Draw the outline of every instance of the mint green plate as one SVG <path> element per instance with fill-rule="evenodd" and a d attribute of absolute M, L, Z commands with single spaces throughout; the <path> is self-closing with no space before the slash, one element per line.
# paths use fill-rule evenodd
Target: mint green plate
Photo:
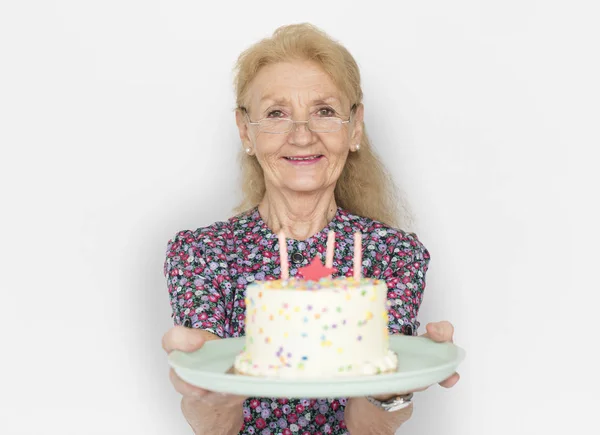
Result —
<path fill-rule="evenodd" d="M 294 380 L 265 377 L 255 377 L 225 373 L 230 369 L 237 354 L 243 349 L 244 337 L 209 341 L 199 350 L 189 353 L 174 351 L 169 354 L 168 361 L 180 378 L 191 384 L 208 390 L 251 397 L 320 398 L 343 397 L 353 397 L 369 395 L 402 393 L 419 389 L 439 383 L 453 374 L 465 356 L 465 351 L 452 343 L 436 343 L 427 338 L 398 335 L 391 335 L 390 340 L 390 348 L 397 353 L 399 369 L 393 373 L 355 377 L 323 379 L 308 379 Z"/>

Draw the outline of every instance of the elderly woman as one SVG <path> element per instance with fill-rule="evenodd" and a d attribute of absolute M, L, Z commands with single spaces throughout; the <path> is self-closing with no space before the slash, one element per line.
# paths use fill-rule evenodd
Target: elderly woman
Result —
<path fill-rule="evenodd" d="M 397 201 L 390 178 L 373 151 L 365 131 L 359 69 L 354 59 L 344 47 L 311 25 L 292 25 L 277 29 L 272 37 L 259 42 L 241 54 L 237 64 L 236 85 L 237 104 L 236 121 L 242 145 L 242 190 L 245 197 L 238 214 L 227 221 L 194 230 L 180 232 L 169 241 L 165 269 L 175 326 L 164 335 L 163 346 L 168 353 L 173 350 L 192 351 L 200 348 L 205 341 L 244 335 L 245 288 L 251 281 L 278 279 L 280 275 L 277 233 L 282 230 L 288 235 L 287 248 L 290 255 L 290 277 L 316 255 L 324 256 L 328 231 L 335 230 L 338 241 L 333 265 L 340 275 L 352 276 L 353 233 L 360 231 L 363 235 L 363 275 L 385 280 L 389 289 L 389 332 L 416 335 L 419 324 L 417 316 L 424 289 L 430 254 L 415 235 L 396 228 Z M 411 416 L 410 391 L 386 396 L 326 399 L 260 399 L 225 395 L 200 389 L 185 383 L 171 371 L 170 378 L 176 390 L 182 394 L 182 412 L 196 434 L 391 434 Z M 454 330 L 447 321 L 427 325 L 427 335 L 435 341 L 450 341 Z M 456 373 L 440 385 L 450 387 L 459 379 Z"/>

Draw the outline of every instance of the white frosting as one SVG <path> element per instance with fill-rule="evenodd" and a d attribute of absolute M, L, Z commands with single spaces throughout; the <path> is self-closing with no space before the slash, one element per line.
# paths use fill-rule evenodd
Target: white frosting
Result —
<path fill-rule="evenodd" d="M 275 281 L 248 285 L 246 301 L 246 340 L 244 350 L 236 357 L 235 367 L 238 372 L 256 376 L 272 376 L 286 378 L 304 378 L 371 375 L 396 370 L 398 357 L 388 347 L 387 287 L 385 282 L 364 279 L 359 282 L 348 277 L 308 284 L 303 281 Z"/>

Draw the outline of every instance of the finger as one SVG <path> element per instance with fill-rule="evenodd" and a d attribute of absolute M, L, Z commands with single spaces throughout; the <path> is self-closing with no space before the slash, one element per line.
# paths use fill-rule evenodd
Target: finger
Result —
<path fill-rule="evenodd" d="M 164 334 L 162 340 L 162 348 L 168 353 L 174 350 L 180 350 L 184 352 L 190 352 L 199 349 L 203 344 L 205 340 L 200 331 L 178 325 L 176 325 Z"/>
<path fill-rule="evenodd" d="M 459 380 L 461 376 L 457 373 L 455 373 L 447 379 L 439 383 L 439 385 L 445 388 L 450 388 L 454 386 Z"/>
<path fill-rule="evenodd" d="M 426 327 L 427 333 L 423 335 L 437 342 L 453 342 L 454 327 L 450 322 L 446 321 L 441 321 L 427 324 Z"/>
<path fill-rule="evenodd" d="M 174 369 L 171 368 L 169 372 L 169 378 L 175 389 L 178 392 L 184 396 L 189 396 L 199 398 L 205 396 L 210 393 L 209 391 L 196 387 L 184 381 L 175 373 Z"/>

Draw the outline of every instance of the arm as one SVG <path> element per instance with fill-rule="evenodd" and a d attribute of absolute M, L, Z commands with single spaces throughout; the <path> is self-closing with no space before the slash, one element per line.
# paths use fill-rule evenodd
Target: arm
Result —
<path fill-rule="evenodd" d="M 176 326 L 164 335 L 163 346 L 167 352 L 176 349 L 192 351 L 201 347 L 205 341 L 215 340 L 227 336 L 227 330 L 225 309 L 226 305 L 226 296 L 219 286 L 221 281 L 210 266 L 213 259 L 198 239 L 195 234 L 189 231 L 182 231 L 169 241 L 164 268 L 173 312 L 173 319 Z M 182 394 L 181 408 L 184 416 L 196 435 L 224 435 L 237 434 L 242 426 L 243 420 L 242 406 L 245 399 L 241 397 L 216 393 L 191 386 L 182 380 L 171 369 L 170 376 L 175 389 Z"/>
<path fill-rule="evenodd" d="M 386 412 L 374 406 L 365 399 L 366 398 L 351 398 L 348 402 L 345 413 L 345 422 L 351 435 L 394 435 L 398 428 L 411 417 L 413 409 L 412 404 L 406 408 L 393 412 Z"/>
<path fill-rule="evenodd" d="M 429 262 L 429 253 L 414 235 L 406 235 L 394 246 L 388 263 L 378 278 L 386 280 L 388 287 L 388 298 L 390 305 L 388 313 L 390 335 L 402 331 L 407 334 L 416 335 L 419 324 L 417 316 L 425 286 L 425 276 Z M 371 404 L 364 398 L 349 398 L 345 414 L 345 418 L 350 434 L 371 435 L 394 435 L 396 430 L 411 417 L 413 409 L 412 405 L 404 409 L 393 412 L 387 412 Z M 397 395 L 376 396 L 377 400 L 385 401 L 391 399 Z"/>
<path fill-rule="evenodd" d="M 194 395 L 183 395 L 181 403 L 181 409 L 183 414 L 195 435 L 237 435 L 243 423 L 243 400 L 238 400 L 234 397 L 224 397 L 220 401 L 218 397 L 212 397 L 208 401 L 206 395 L 198 397 Z M 199 330 L 198 333 L 202 336 L 205 341 L 216 340 L 221 338 L 207 331 Z M 216 393 L 208 393 L 214 396 Z M 233 400 L 226 400 L 228 398 Z"/>
<path fill-rule="evenodd" d="M 223 262 L 216 257 L 223 253 L 219 250 L 206 248 L 203 240 L 204 234 L 190 231 L 180 231 L 168 243 L 164 269 L 172 311 L 172 315 L 174 324 L 197 328 L 211 333 L 221 338 L 227 337 L 228 323 L 226 310 L 227 296 L 221 286 L 223 275 L 220 276 L 221 267 L 214 268 L 215 264 Z"/>
<path fill-rule="evenodd" d="M 217 393 L 201 389 L 188 384 L 178 377 L 172 368 L 169 376 L 175 389 L 183 396 L 181 406 L 183 414 L 195 435 L 232 435 L 237 434 L 242 426 L 242 407 L 245 397 Z M 166 333 L 163 338 L 163 347 L 167 353 L 175 349 L 189 352 L 201 347 L 206 340 L 220 339 L 209 332 L 179 326 L 175 326 Z"/>
<path fill-rule="evenodd" d="M 242 402 L 224 403 L 219 404 L 212 403 L 208 404 L 204 401 L 189 397 L 183 397 L 181 404 L 182 412 L 195 435 L 237 435 L 243 424 Z"/>

